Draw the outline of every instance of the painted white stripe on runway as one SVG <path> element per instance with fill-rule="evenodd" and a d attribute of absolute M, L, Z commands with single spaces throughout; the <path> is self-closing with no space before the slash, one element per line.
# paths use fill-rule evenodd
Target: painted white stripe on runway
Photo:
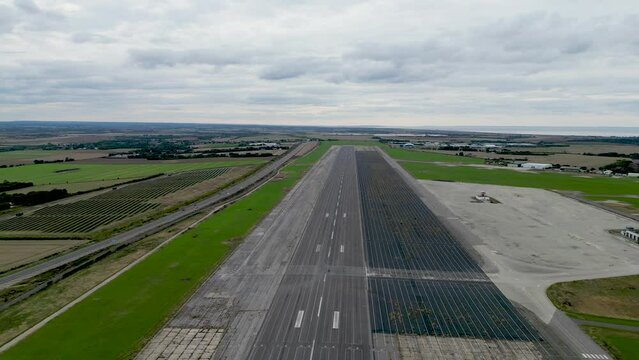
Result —
<path fill-rule="evenodd" d="M 343 218 L 346 218 L 346 213 L 343 213 Z"/>
<path fill-rule="evenodd" d="M 326 272 L 323 279 L 323 283 L 324 281 L 325 283 L 327 276 Z"/>
<path fill-rule="evenodd" d="M 331 234 L 331 241 L 334 237 L 334 231 L 332 231 Z"/>
<path fill-rule="evenodd" d="M 334 329 L 338 329 L 339 327 L 339 311 L 334 311 L 333 318 L 333 324 L 332 328 Z"/>
<path fill-rule="evenodd" d="M 329 245 L 329 249 L 327 257 L 330 257 L 331 253 L 331 249 L 332 249 Z"/>
<path fill-rule="evenodd" d="M 321 246 L 319 243 L 316 247 L 315 253 L 316 252 L 320 252 Z"/>
<path fill-rule="evenodd" d="M 304 310 L 299 310 L 297 316 L 294 327 L 296 328 L 300 328 L 301 326 L 304 314 Z"/>
<path fill-rule="evenodd" d="M 335 227 L 336 223 L 336 218 L 335 218 L 333 223 L 333 227 Z"/>
<path fill-rule="evenodd" d="M 308 358 L 312 360 L 314 351 L 315 344 L 315 340 L 313 340 L 311 349 L 310 358 Z"/>
<path fill-rule="evenodd" d="M 321 308 L 323 297 L 320 297 L 320 298 L 318 309 L 317 314 L 318 318 L 320 316 Z"/>
<path fill-rule="evenodd" d="M 327 212 L 325 215 L 326 219 L 327 218 L 329 217 L 329 213 Z"/>
<path fill-rule="evenodd" d="M 340 253 L 344 253 L 344 245 L 340 245 Z"/>

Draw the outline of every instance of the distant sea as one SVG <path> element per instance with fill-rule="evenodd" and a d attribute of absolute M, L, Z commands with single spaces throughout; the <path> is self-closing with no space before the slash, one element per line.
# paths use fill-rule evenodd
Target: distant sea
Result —
<path fill-rule="evenodd" d="M 563 135 L 586 136 L 606 136 L 629 137 L 639 137 L 639 127 L 563 127 L 541 126 L 449 126 L 447 127 L 424 127 L 429 129 L 450 130 L 462 131 L 479 132 L 504 133 L 519 134 L 550 135 Z"/>

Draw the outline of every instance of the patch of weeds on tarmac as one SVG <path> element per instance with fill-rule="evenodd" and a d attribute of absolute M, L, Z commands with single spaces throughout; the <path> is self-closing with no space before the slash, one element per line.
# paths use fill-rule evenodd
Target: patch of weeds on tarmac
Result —
<path fill-rule="evenodd" d="M 311 165 L 304 161 L 300 164 L 284 167 L 285 179 L 267 183 L 251 194 L 226 208 L 175 239 L 67 311 L 3 354 L 2 359 L 111 359 L 130 358 L 142 347 L 212 271 L 218 266 L 231 251 L 234 238 L 242 238 L 283 198 L 286 189 L 291 188 Z"/>

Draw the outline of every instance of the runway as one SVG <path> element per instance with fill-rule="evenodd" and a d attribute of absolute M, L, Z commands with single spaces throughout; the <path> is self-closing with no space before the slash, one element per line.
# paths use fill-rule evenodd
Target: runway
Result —
<path fill-rule="evenodd" d="M 371 342 L 367 303 L 366 276 L 365 272 L 354 148 L 346 147 L 340 149 L 335 163 L 290 264 L 279 288 L 251 354 L 250 359 L 369 359 Z"/>
<path fill-rule="evenodd" d="M 144 359 L 177 358 L 253 359 L 257 360 L 288 359 L 562 359 L 534 328 L 488 278 L 468 253 L 402 177 L 379 152 L 344 146 L 332 148 L 243 243 L 216 273 L 209 278 L 169 324 L 157 335 L 137 358 Z"/>

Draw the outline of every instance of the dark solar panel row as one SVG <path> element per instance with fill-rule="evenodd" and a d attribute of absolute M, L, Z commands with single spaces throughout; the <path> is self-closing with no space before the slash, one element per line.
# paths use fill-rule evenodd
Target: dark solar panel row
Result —
<path fill-rule="evenodd" d="M 488 278 L 478 265 L 395 170 L 376 151 L 362 151 L 356 153 L 367 264 L 371 272 L 378 271 L 387 275 L 396 273 L 388 269 L 401 269 L 406 274 L 437 274 L 428 279 L 397 277 L 369 277 L 369 294 L 371 325 L 374 332 L 491 339 L 522 340 L 537 342 L 541 340 L 536 330 L 525 321 L 510 302 Z"/>

